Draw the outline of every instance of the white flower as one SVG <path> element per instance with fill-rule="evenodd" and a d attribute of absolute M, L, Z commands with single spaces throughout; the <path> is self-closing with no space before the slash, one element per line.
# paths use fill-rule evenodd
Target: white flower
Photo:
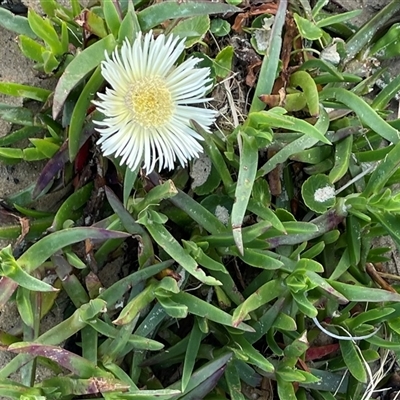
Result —
<path fill-rule="evenodd" d="M 162 34 L 155 39 L 151 31 L 143 36 L 139 32 L 132 46 L 126 39 L 120 50 L 114 51 L 111 58 L 107 55 L 101 66 L 103 76 L 111 86 L 105 93 L 98 93 L 98 97 L 103 101 L 93 101 L 97 107 L 105 116 L 104 121 L 93 121 L 102 128 L 95 128 L 102 135 L 98 141 L 105 156 L 112 155 L 116 157 L 121 156 L 121 165 L 125 163 L 133 170 L 143 161 L 146 173 L 152 172 L 158 161 L 158 169 L 167 168 L 171 170 L 177 158 L 183 167 L 189 160 L 195 158 L 203 151 L 198 141 L 204 139 L 190 127 L 190 120 L 195 121 L 201 128 L 210 133 L 209 127 L 215 120 L 216 112 L 202 107 L 197 107 L 192 105 L 207 103 L 208 99 L 204 97 L 211 84 L 209 68 L 194 68 L 200 59 L 190 58 L 178 65 L 174 65 L 184 49 L 184 41 L 173 35 L 166 36 Z"/>

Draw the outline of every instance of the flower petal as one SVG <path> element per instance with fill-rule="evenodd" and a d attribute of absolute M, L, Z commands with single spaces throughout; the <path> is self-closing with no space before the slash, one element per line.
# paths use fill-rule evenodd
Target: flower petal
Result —
<path fill-rule="evenodd" d="M 191 126 L 191 121 L 195 121 L 205 131 L 210 132 L 210 127 L 214 122 L 218 112 L 206 108 L 192 106 L 210 101 L 205 96 L 211 85 L 210 68 L 196 68 L 199 60 L 191 57 L 177 66 L 174 65 L 184 50 L 184 39 L 174 35 L 165 36 L 161 34 L 155 39 L 151 31 L 144 35 L 139 31 L 132 45 L 126 39 L 119 50 L 114 51 L 111 57 L 107 55 L 101 66 L 103 75 L 112 87 L 106 89 L 105 93 L 98 93 L 98 100 L 92 102 L 105 117 L 102 121 L 94 121 L 97 131 L 101 134 L 98 143 L 105 156 L 113 155 L 120 158 L 120 163 L 134 170 L 141 163 L 148 174 L 158 166 L 158 171 L 164 168 L 173 169 L 176 159 L 183 166 L 187 165 L 188 160 L 199 156 L 203 149 L 199 142 L 204 139 Z"/>

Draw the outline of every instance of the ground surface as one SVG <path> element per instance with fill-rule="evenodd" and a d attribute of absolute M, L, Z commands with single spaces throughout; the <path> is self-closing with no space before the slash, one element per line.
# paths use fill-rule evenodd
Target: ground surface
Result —
<path fill-rule="evenodd" d="M 30 85 L 49 86 L 51 82 L 40 79 L 32 68 L 32 64 L 25 59 L 20 53 L 15 39 L 15 35 L 7 31 L 0 27 L 0 81 L 8 81 L 21 83 Z M 34 165 L 25 163 L 17 164 L 11 168 L 5 166 L 0 163 L 0 198 L 4 198 L 8 194 L 18 191 L 34 181 L 41 169 L 41 164 Z M 358 19 L 357 24 L 361 24 L 371 18 L 376 12 L 389 2 L 389 0 L 336 0 L 331 2 L 347 10 L 359 9 L 363 9 L 363 13 Z M 19 322 L 16 311 L 10 308 L 4 310 L 0 310 L 0 330 L 18 330 Z M 0 120 L 0 137 L 6 135 L 13 129 L 12 125 Z M 0 102 L 4 102 L 15 105 L 22 105 L 22 99 L 5 97 L 0 95 Z M 45 326 L 48 327 L 61 318 L 61 313 L 56 310 L 47 320 Z M 10 355 L 0 351 L 0 368 L 9 361 Z M 39 1 L 30 0 L 25 2 L 28 5 L 37 9 Z M 398 70 L 399 63 L 395 62 L 393 68 Z M 6 243 L 0 241 L 0 246 L 4 246 Z M 393 258 L 398 259 L 397 254 Z M 2 224 L 0 215 L 0 224 Z M 396 264 L 400 265 L 398 260 Z"/>

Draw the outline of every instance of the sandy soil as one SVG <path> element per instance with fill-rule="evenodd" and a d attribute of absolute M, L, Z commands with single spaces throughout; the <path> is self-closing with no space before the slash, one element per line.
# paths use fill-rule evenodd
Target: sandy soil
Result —
<path fill-rule="evenodd" d="M 56 83 L 53 81 L 40 79 L 36 71 L 31 67 L 34 65 L 21 54 L 16 41 L 16 35 L 0 27 L 0 81 L 7 82 L 15 82 L 30 85 L 49 88 Z M 0 198 L 19 191 L 35 181 L 44 163 L 30 163 L 22 162 L 10 167 L 0 163 Z M 4 310 L 0 310 L 0 330 L 7 331 L 18 331 L 20 324 L 17 311 L 14 305 L 9 305 Z M 45 319 L 43 327 L 43 331 L 47 330 L 62 320 L 62 310 L 56 309 Z M 6 135 L 17 127 L 0 119 L 0 137 Z M 22 105 L 22 99 L 0 95 L 0 102 L 18 106 Z M 10 361 L 11 354 L 4 352 L 0 352 L 0 368 Z M 38 379 L 43 378 L 48 372 L 43 369 L 39 369 L 38 374 Z M 39 1 L 29 1 L 29 5 L 38 10 Z M 3 247 L 9 243 L 0 240 L 0 246 Z M 5 399 L 0 392 L 0 400 Z"/>
<path fill-rule="evenodd" d="M 0 27 L 0 80 L 4 82 L 16 82 L 31 85 L 40 86 L 44 83 L 37 77 L 35 72 L 32 68 L 32 64 L 21 54 L 15 39 L 15 34 L 9 32 Z M 32 182 L 33 176 L 36 176 L 40 170 L 37 165 L 32 168 L 32 164 L 22 163 L 18 164 L 10 168 L 1 163 L 0 166 L 0 198 L 23 188 Z M 0 95 L 0 102 L 19 106 L 22 105 L 22 99 Z M 0 119 L 0 136 L 7 135 L 13 128 L 12 124 L 4 121 Z"/>

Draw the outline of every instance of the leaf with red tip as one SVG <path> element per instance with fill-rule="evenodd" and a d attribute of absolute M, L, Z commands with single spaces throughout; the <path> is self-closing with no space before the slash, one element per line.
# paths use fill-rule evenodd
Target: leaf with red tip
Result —
<path fill-rule="evenodd" d="M 58 346 L 53 346 L 35 343 L 23 342 L 20 342 L 10 345 L 7 350 L 16 353 L 26 353 L 35 356 L 41 356 L 56 362 L 59 365 L 65 368 L 81 378 L 88 378 L 99 374 L 100 370 L 92 363 L 84 358 L 73 353 Z"/>

